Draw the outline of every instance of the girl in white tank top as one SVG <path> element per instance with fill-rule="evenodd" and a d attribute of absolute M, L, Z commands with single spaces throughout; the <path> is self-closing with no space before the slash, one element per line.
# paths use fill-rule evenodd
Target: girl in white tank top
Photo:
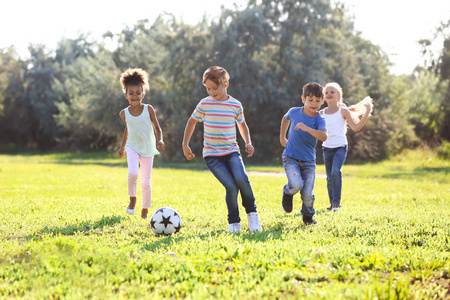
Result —
<path fill-rule="evenodd" d="M 328 107 L 321 111 L 322 116 L 326 119 L 327 125 L 328 138 L 323 144 L 323 153 L 324 161 L 327 177 L 327 186 L 329 198 L 331 206 L 326 209 L 335 211 L 340 209 L 341 205 L 342 179 L 342 174 L 341 170 L 346 158 L 348 146 L 346 135 L 347 125 L 354 131 L 358 131 L 363 127 L 371 113 L 373 108 L 372 99 L 368 96 L 356 105 L 347 108 L 342 102 L 342 98 L 343 94 L 342 89 L 339 84 L 332 82 L 324 86 L 324 96 L 327 103 Z"/>
<path fill-rule="evenodd" d="M 120 158 L 127 152 L 128 176 L 128 194 L 130 197 L 130 201 L 126 211 L 129 214 L 135 214 L 136 196 L 137 180 L 139 173 L 139 164 L 141 167 L 142 210 L 141 217 L 147 220 L 148 214 L 148 208 L 151 207 L 151 174 L 154 155 L 159 154 L 158 150 L 164 149 L 165 145 L 163 141 L 162 131 L 159 124 L 155 111 L 151 105 L 143 104 L 142 101 L 148 88 L 148 73 L 141 69 L 129 69 L 121 75 L 120 80 L 125 97 L 129 101 L 129 106 L 121 111 L 119 115 L 126 125 L 121 146 L 118 152 Z"/>

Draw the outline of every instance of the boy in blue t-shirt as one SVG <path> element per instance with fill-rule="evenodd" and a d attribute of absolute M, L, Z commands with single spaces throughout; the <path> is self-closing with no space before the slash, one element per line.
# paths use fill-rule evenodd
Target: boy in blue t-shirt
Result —
<path fill-rule="evenodd" d="M 308 83 L 303 88 L 302 102 L 304 103 L 304 107 L 293 107 L 285 114 L 281 122 L 280 137 L 281 144 L 285 149 L 282 155 L 283 165 L 289 182 L 283 188 L 282 207 L 288 213 L 292 212 L 293 206 L 293 195 L 300 191 L 303 204 L 301 211 L 302 212 L 304 225 L 317 224 L 313 217 L 315 213 L 314 206 L 314 202 L 315 198 L 313 194 L 316 165 L 316 153 L 315 149 L 318 139 L 324 142 L 327 138 L 326 124 L 325 120 L 318 111 L 324 102 L 323 93 L 323 87 L 317 83 Z M 296 126 L 290 126 L 289 133 L 289 141 L 285 136 L 291 122 Z"/>

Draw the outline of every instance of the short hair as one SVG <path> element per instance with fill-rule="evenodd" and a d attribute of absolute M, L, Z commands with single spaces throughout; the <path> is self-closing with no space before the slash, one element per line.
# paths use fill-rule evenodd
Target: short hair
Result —
<path fill-rule="evenodd" d="M 210 66 L 204 73 L 202 82 L 204 85 L 207 80 L 211 80 L 213 82 L 217 85 L 221 83 L 225 84 L 229 81 L 230 77 L 228 72 L 222 67 L 218 66 Z"/>
<path fill-rule="evenodd" d="M 132 68 L 134 69 L 129 68 L 129 69 L 122 73 L 120 78 L 120 82 L 122 87 L 123 92 L 126 93 L 127 91 L 127 87 L 130 86 L 141 86 L 143 90 L 144 91 L 149 89 L 148 77 L 148 73 L 144 70 L 140 68 Z"/>
<path fill-rule="evenodd" d="M 318 83 L 314 82 L 310 82 L 303 86 L 303 96 L 305 97 L 309 97 L 314 96 L 322 99 L 323 97 L 323 87 Z"/>

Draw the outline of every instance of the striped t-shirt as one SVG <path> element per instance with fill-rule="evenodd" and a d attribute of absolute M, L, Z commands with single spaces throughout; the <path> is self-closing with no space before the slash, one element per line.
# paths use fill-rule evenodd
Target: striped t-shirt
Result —
<path fill-rule="evenodd" d="M 208 97 L 201 100 L 193 112 L 192 117 L 197 120 L 204 123 L 204 140 L 203 157 L 212 156 L 222 156 L 230 154 L 234 152 L 239 152 L 239 148 L 236 139 L 236 126 L 235 122 L 241 123 L 244 122 L 243 108 L 239 101 L 229 96 L 228 100 L 222 101 L 218 101 Z"/>

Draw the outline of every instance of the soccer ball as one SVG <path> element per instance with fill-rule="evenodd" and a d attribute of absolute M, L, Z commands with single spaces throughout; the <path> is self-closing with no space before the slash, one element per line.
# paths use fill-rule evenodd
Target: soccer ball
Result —
<path fill-rule="evenodd" d="M 156 210 L 152 215 L 150 221 L 150 227 L 155 234 L 160 235 L 158 234 L 170 235 L 179 232 L 181 228 L 182 224 L 181 216 L 173 208 L 163 207 Z"/>

